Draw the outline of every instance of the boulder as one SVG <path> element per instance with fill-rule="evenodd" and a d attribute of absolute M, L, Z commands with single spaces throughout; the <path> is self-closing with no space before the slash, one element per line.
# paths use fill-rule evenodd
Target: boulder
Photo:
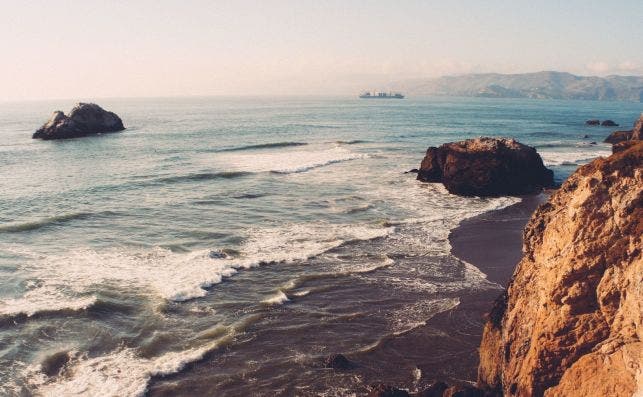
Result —
<path fill-rule="evenodd" d="M 537 193 L 543 189 L 554 185 L 553 172 L 545 167 L 541 158 L 534 148 L 522 144 L 512 139 L 504 139 L 484 137 L 457 142 L 443 144 L 439 147 L 430 147 L 427 151 L 419 170 L 417 179 L 426 182 L 442 182 L 450 193 L 467 196 L 485 196 L 518 195 Z"/>
<path fill-rule="evenodd" d="M 61 111 L 55 111 L 47 122 L 33 134 L 32 138 L 44 140 L 74 138 L 93 134 L 117 132 L 125 129 L 122 120 L 115 113 L 104 110 L 98 105 L 90 103 L 78 103 L 71 111 L 68 116 Z"/>
<path fill-rule="evenodd" d="M 618 126 L 620 125 L 611 120 L 604 120 L 601 124 L 601 126 L 605 126 L 612 127 Z"/>
<path fill-rule="evenodd" d="M 590 125 L 595 126 L 600 125 L 600 120 L 596 119 L 590 119 L 585 122 L 586 125 Z"/>
<path fill-rule="evenodd" d="M 348 370 L 353 368 L 354 364 L 343 355 L 341 354 L 333 354 L 329 356 L 324 360 L 324 366 L 327 368 L 332 368 L 338 370 Z"/>
<path fill-rule="evenodd" d="M 643 195 L 643 142 L 635 141 L 628 149 L 607 158 L 600 158 L 579 168 L 533 215 L 524 231 L 523 258 L 517 266 L 504 297 L 499 298 L 484 327 L 480 351 L 478 386 L 483 389 L 499 391 L 508 396 L 556 396 L 577 397 L 598 396 L 629 397 L 641 390 L 641 372 L 643 364 Z"/>

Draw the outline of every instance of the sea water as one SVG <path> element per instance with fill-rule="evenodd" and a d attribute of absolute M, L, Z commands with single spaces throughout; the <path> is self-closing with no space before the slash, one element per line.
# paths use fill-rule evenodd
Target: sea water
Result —
<path fill-rule="evenodd" d="M 103 396 L 186 395 L 206 391 L 213 395 L 343 395 L 362 381 L 357 375 L 333 373 L 320 367 L 324 356 L 337 352 L 349 354 L 378 348 L 381 341 L 412 330 L 437 313 L 456 306 L 461 295 L 475 289 L 501 289 L 473 266 L 451 256 L 448 234 L 462 219 L 518 202 L 517 198 L 465 198 L 449 195 L 441 185 L 420 183 L 406 170 L 417 168 L 428 146 L 478 136 L 510 136 L 535 147 L 560 182 L 582 164 L 611 152 L 602 141 L 612 129 L 584 126 L 586 118 L 610 118 L 629 126 L 643 109 L 640 103 L 441 98 L 365 101 L 354 98 L 179 98 L 171 99 L 102 99 L 98 103 L 121 116 L 127 128 L 124 132 L 60 141 L 31 140 L 31 135 L 54 110 L 70 110 L 73 101 L 0 103 L 0 395 Z"/>

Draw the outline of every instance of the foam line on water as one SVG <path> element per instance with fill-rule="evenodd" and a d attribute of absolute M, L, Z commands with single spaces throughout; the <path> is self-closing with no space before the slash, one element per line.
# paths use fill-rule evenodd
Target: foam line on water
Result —
<path fill-rule="evenodd" d="M 606 157 L 611 155 L 611 148 L 605 145 L 601 145 L 599 146 L 583 147 L 576 150 L 562 151 L 548 150 L 539 152 L 546 166 L 575 165 L 581 165 L 589 162 L 599 157 Z"/>
<path fill-rule="evenodd" d="M 393 228 L 364 225 L 330 224 L 321 222 L 304 224 L 291 224 L 281 227 L 250 230 L 247 238 L 238 257 L 212 257 L 210 249 L 184 253 L 176 253 L 164 248 L 142 249 L 116 249 L 98 250 L 86 248 L 73 250 L 60 254 L 42 256 L 28 250 L 15 249 L 12 253 L 22 256 L 26 262 L 20 270 L 30 282 L 22 296 L 0 301 L 0 314 L 13 315 L 20 313 L 31 315 L 54 308 L 79 310 L 95 303 L 95 299 L 87 296 L 95 285 L 129 291 L 173 301 L 182 301 L 206 296 L 208 288 L 233 275 L 240 270 L 255 267 L 265 263 L 305 260 L 351 241 L 372 239 L 385 236 L 392 232 Z"/>
<path fill-rule="evenodd" d="M 229 333 L 201 346 L 189 348 L 185 350 L 168 352 L 157 357 L 149 358 L 141 357 L 135 348 L 123 348 L 103 356 L 93 357 L 79 356 L 69 364 L 69 373 L 52 380 L 43 373 L 40 364 L 35 364 L 26 368 L 24 376 L 28 381 L 30 389 L 35 389 L 37 395 L 48 396 L 65 396 L 78 395 L 119 397 L 123 396 L 132 397 L 144 396 L 150 380 L 154 377 L 170 375 L 181 371 L 187 364 L 201 360 L 210 352 L 224 344 L 229 343 L 236 331 L 232 329 Z"/>

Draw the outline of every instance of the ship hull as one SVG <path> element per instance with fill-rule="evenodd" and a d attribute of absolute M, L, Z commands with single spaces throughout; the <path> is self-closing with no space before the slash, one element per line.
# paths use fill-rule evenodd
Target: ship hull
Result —
<path fill-rule="evenodd" d="M 359 98 L 364 99 L 403 99 L 406 97 L 402 96 L 359 96 Z"/>

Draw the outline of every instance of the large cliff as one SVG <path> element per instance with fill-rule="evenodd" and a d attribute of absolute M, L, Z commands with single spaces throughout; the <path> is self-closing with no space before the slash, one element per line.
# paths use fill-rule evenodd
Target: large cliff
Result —
<path fill-rule="evenodd" d="M 626 150 L 579 168 L 534 214 L 524 232 L 524 255 L 515 272 L 505 295 L 498 299 L 486 323 L 480 349 L 479 386 L 503 392 L 505 396 L 622 396 L 643 395 L 643 261 L 641 253 L 643 242 L 643 142 L 639 142 Z"/>

